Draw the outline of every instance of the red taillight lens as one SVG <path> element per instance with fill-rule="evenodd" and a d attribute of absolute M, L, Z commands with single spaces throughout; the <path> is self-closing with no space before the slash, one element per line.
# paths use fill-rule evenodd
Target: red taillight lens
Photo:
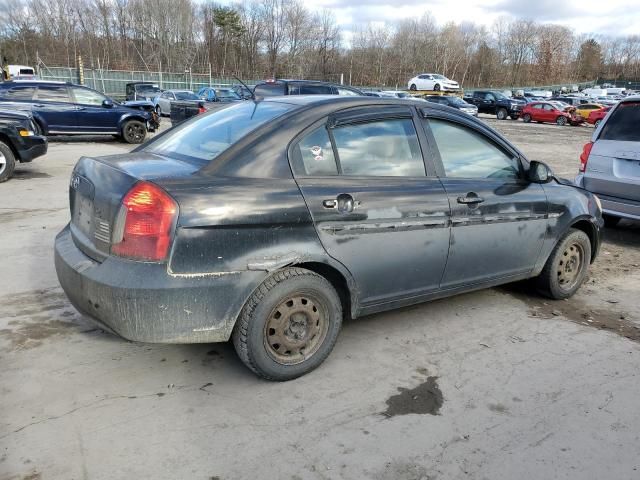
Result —
<path fill-rule="evenodd" d="M 201 114 L 206 112 L 207 110 L 202 106 L 201 105 L 198 109 L 198 113 Z"/>
<path fill-rule="evenodd" d="M 171 241 L 171 235 L 178 210 L 176 202 L 161 188 L 151 183 L 145 182 L 139 182 L 126 194 L 122 202 L 122 208 L 124 212 L 124 225 L 122 229 L 122 240 L 112 246 L 111 252 L 116 255 L 129 258 L 150 261 L 164 261 L 167 257 Z"/>
<path fill-rule="evenodd" d="M 590 153 L 594 144 L 593 142 L 588 142 L 583 146 L 583 150 L 580 156 L 580 164 L 579 171 L 581 172 L 585 172 Z"/>

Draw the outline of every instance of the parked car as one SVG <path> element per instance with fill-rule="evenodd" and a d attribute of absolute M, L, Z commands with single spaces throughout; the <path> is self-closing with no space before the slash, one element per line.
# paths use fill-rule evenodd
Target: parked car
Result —
<path fill-rule="evenodd" d="M 584 98 L 573 96 L 555 96 L 550 99 L 550 101 L 561 101 L 568 104 L 576 107 L 582 104 L 586 104 L 590 101 L 586 98 Z"/>
<path fill-rule="evenodd" d="M 162 91 L 157 84 L 149 82 L 131 82 L 126 84 L 125 89 L 126 100 L 129 101 L 144 100 L 149 101 L 153 101 Z"/>
<path fill-rule="evenodd" d="M 71 135 L 80 134 L 103 135 L 116 135 L 128 143 L 142 143 L 148 131 L 152 131 L 154 127 L 150 123 L 154 117 L 148 112 L 122 105 L 94 90 L 83 86 L 57 82 L 35 81 L 14 81 L 0 83 L 0 108 L 6 108 L 30 111 L 41 133 L 45 135 Z"/>
<path fill-rule="evenodd" d="M 3 80 L 34 80 L 38 78 L 35 71 L 33 67 L 21 65 L 7 65 L 2 69 L 3 73 Z"/>
<path fill-rule="evenodd" d="M 621 218 L 640 219 L 640 95 L 626 98 L 618 103 L 601 121 L 592 136 L 591 141 L 584 145 L 580 160 L 579 173 L 575 180 L 576 184 L 598 195 L 601 199 L 605 222 L 609 226 L 615 226 Z"/>
<path fill-rule="evenodd" d="M 451 80 L 444 76 L 439 74 L 426 73 L 415 76 L 408 81 L 408 86 L 409 90 L 446 91 L 459 91 L 460 89 L 458 82 Z"/>
<path fill-rule="evenodd" d="M 571 122 L 572 119 L 570 113 L 564 111 L 564 109 L 550 102 L 532 102 L 524 107 L 522 114 L 523 121 L 527 123 L 534 121 L 541 123 L 555 123 L 561 126 L 565 125 Z"/>
<path fill-rule="evenodd" d="M 171 102 L 176 100 L 185 101 L 192 101 L 196 102 L 201 99 L 199 96 L 188 90 L 169 89 L 164 91 L 154 98 L 153 102 L 155 106 L 155 109 L 159 116 L 165 115 L 169 115 L 171 110 Z"/>
<path fill-rule="evenodd" d="M 594 125 L 597 128 L 608 113 L 612 107 L 604 107 L 599 110 L 592 110 L 586 120 L 590 124 Z"/>
<path fill-rule="evenodd" d="M 595 110 L 599 110 L 605 107 L 601 104 L 591 103 L 585 103 L 587 104 L 582 104 L 576 107 L 576 111 L 578 115 L 582 116 L 584 119 L 588 118 L 590 112 Z"/>
<path fill-rule="evenodd" d="M 208 102 L 236 102 L 244 99 L 234 90 L 230 88 L 223 88 L 205 87 L 198 90 L 197 97 Z"/>
<path fill-rule="evenodd" d="M 36 158 L 46 154 L 47 150 L 47 138 L 39 134 L 39 130 L 30 113 L 12 110 L 6 110 L 0 109 L 0 183 L 9 179 L 13 174 L 17 162 L 27 163 Z"/>
<path fill-rule="evenodd" d="M 410 94 L 408 92 L 399 90 L 383 90 L 382 93 L 389 96 L 399 98 L 412 98 Z"/>
<path fill-rule="evenodd" d="M 70 184 L 71 221 L 55 239 L 55 263 L 59 281 L 75 307 L 115 333 L 131 340 L 165 343 L 223 342 L 231 338 L 242 361 L 257 374 L 271 380 L 289 380 L 311 371 L 323 362 L 334 346 L 344 316 L 357 317 L 476 289 L 529 278 L 550 298 L 568 298 L 580 287 L 599 247 L 602 220 L 596 197 L 569 182 L 557 180 L 544 163 L 530 161 L 499 133 L 467 114 L 436 104 L 403 99 L 312 95 L 237 103 L 192 119 L 159 135 L 132 153 L 98 158 L 82 157 L 74 168 Z"/>
<path fill-rule="evenodd" d="M 461 98 L 456 96 L 434 95 L 429 95 L 424 97 L 424 99 L 432 103 L 436 103 L 454 108 L 473 116 L 478 116 L 478 109 L 475 105 L 468 103 Z"/>
<path fill-rule="evenodd" d="M 253 97 L 253 88 L 252 90 L 250 86 L 239 85 L 236 85 L 232 86 L 233 91 L 242 99 L 245 100 L 254 98 Z"/>
<path fill-rule="evenodd" d="M 516 121 L 520 116 L 526 102 L 516 99 L 507 97 L 500 92 L 488 90 L 475 90 L 471 97 L 465 97 L 465 101 L 471 103 L 477 107 L 479 113 L 495 114 L 499 120 L 504 120 L 508 117 Z"/>
<path fill-rule="evenodd" d="M 262 97 L 286 95 L 332 95 L 355 96 L 362 96 L 363 92 L 352 87 L 324 82 L 305 80 L 283 79 L 271 80 L 256 84 L 254 91 L 255 97 Z"/>

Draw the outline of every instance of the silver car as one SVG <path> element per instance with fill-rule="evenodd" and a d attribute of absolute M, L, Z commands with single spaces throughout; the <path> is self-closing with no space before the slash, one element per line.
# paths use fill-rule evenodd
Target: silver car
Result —
<path fill-rule="evenodd" d="M 172 90 L 174 89 L 164 91 L 154 99 L 155 107 L 156 111 L 160 116 L 165 115 L 169 115 L 171 110 L 171 102 L 175 100 L 197 100 L 200 98 L 190 90 Z"/>
<path fill-rule="evenodd" d="M 621 218 L 640 220 L 640 96 L 631 96 L 621 101 L 613 108 L 596 129 L 590 142 L 586 144 L 580 157 L 580 172 L 576 178 L 576 184 L 597 195 L 601 199 L 603 215 L 607 226 L 615 226 Z"/>

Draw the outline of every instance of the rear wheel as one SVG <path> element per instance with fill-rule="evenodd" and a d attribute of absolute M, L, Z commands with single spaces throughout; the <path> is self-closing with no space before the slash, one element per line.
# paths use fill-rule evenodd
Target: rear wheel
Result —
<path fill-rule="evenodd" d="M 122 131 L 122 137 L 127 143 L 134 144 L 139 144 L 143 142 L 146 136 L 147 131 L 144 123 L 137 120 L 128 120 L 124 125 Z"/>
<path fill-rule="evenodd" d="M 530 113 L 529 115 L 528 113 L 523 115 L 523 121 L 527 123 L 531 122 L 532 119 Z"/>
<path fill-rule="evenodd" d="M 556 123 L 557 125 L 562 126 L 566 125 L 567 122 L 567 118 L 563 116 L 559 116 L 558 118 L 557 116 Z"/>
<path fill-rule="evenodd" d="M 9 146 L 5 143 L 0 141 L 0 183 L 8 180 L 13 174 L 15 167 L 15 157 L 13 152 Z"/>
<path fill-rule="evenodd" d="M 537 279 L 537 287 L 541 293 L 553 299 L 564 299 L 572 296 L 582 284 L 586 276 L 591 257 L 591 244 L 589 238 L 582 230 L 570 229 L 558 242 L 548 259 L 541 273 Z"/>
<path fill-rule="evenodd" d="M 603 215 L 604 222 L 606 227 L 611 228 L 616 227 L 622 218 L 618 217 L 617 217 L 609 215 Z"/>
<path fill-rule="evenodd" d="M 497 119 L 500 120 L 504 120 L 508 117 L 508 113 L 506 109 L 504 108 L 499 108 L 496 113 Z"/>
<path fill-rule="evenodd" d="M 296 378 L 313 370 L 327 358 L 334 346 L 342 323 L 342 307 L 337 292 L 325 278 L 313 272 L 299 268 L 291 267 L 275 273 L 261 284 L 244 306 L 232 335 L 234 346 L 239 357 L 254 373 L 268 380 L 284 381 Z"/>
<path fill-rule="evenodd" d="M 412 91 L 416 91 L 417 89 L 417 88 L 416 84 L 411 84 L 410 89 Z"/>

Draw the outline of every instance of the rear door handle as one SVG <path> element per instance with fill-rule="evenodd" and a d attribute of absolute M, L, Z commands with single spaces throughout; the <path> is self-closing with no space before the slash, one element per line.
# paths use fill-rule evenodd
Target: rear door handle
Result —
<path fill-rule="evenodd" d="M 474 192 L 470 192 L 464 196 L 461 196 L 457 198 L 457 202 L 461 204 L 473 205 L 478 204 L 484 202 L 484 199 L 480 197 L 476 194 Z"/>
<path fill-rule="evenodd" d="M 360 205 L 360 202 L 355 200 L 352 195 L 344 193 L 340 193 L 335 199 L 326 199 L 322 201 L 322 204 L 325 209 L 337 209 L 338 212 L 343 213 L 349 213 L 351 212 Z"/>

